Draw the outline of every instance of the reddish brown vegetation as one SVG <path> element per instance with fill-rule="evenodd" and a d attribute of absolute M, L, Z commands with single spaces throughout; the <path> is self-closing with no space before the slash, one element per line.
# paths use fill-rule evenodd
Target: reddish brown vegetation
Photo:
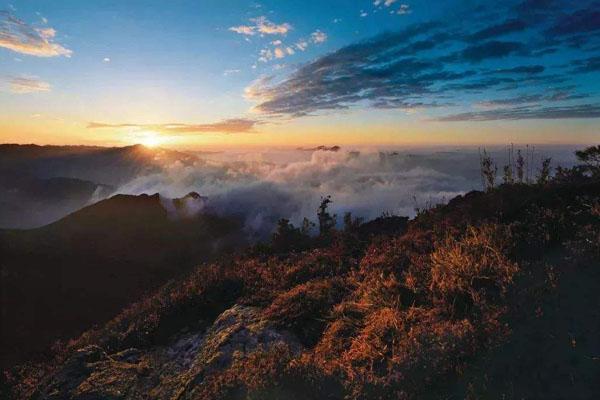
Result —
<path fill-rule="evenodd" d="M 302 252 L 245 255 L 233 261 L 203 266 L 184 280 L 170 283 L 152 297 L 133 305 L 102 328 L 88 332 L 64 348 L 59 360 L 86 344 L 97 344 L 110 353 L 132 347 L 143 349 L 162 343 L 182 328 L 201 329 L 234 303 L 260 307 L 263 318 L 283 330 L 290 330 L 305 347 L 299 353 L 283 344 L 254 351 L 235 360 L 223 370 L 208 375 L 195 395 L 205 399 L 292 398 L 412 399 L 431 398 L 515 398 L 566 397 L 590 398 L 600 393 L 595 377 L 600 371 L 594 352 L 598 350 L 599 296 L 593 296 L 600 282 L 600 186 L 593 182 L 580 186 L 507 186 L 484 193 L 474 193 L 420 215 L 404 233 L 379 236 L 355 234 L 349 243 L 347 234 L 334 233 L 331 244 Z"/>

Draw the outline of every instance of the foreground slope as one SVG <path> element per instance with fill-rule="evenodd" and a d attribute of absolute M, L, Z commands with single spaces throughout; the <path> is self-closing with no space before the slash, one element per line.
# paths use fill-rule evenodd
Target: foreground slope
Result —
<path fill-rule="evenodd" d="M 447 205 L 421 213 L 415 220 L 379 235 L 373 231 L 386 224 L 384 218 L 364 229 L 357 223 L 348 223 L 346 231 L 332 232 L 310 241 L 303 251 L 287 252 L 275 245 L 257 248 L 233 261 L 204 265 L 187 277 L 173 282 L 128 308 L 101 328 L 91 330 L 58 351 L 54 363 L 13 372 L 14 395 L 39 399 L 175 399 L 369 399 L 478 398 L 509 399 L 566 398 L 589 399 L 600 396 L 600 340 L 600 183 L 587 182 L 575 185 L 508 185 L 486 193 L 474 192 L 453 200 Z"/>
<path fill-rule="evenodd" d="M 2 253 L 2 324 L 0 332 L 2 366 L 25 360 L 38 353 L 47 351 L 51 343 L 58 339 L 69 339 L 96 324 L 105 322 L 127 304 L 193 266 L 243 242 L 238 221 L 204 213 L 186 214 L 183 209 L 186 202 L 203 200 L 194 194 L 174 201 L 169 208 L 157 194 L 136 196 L 118 195 L 80 210 L 52 224 L 32 230 L 0 230 L 0 249 Z"/>

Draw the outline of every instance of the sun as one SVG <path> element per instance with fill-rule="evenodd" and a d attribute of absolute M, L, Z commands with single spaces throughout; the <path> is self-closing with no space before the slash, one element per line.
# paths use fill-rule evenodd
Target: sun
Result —
<path fill-rule="evenodd" d="M 165 137 L 155 132 L 145 132 L 135 138 L 136 143 L 141 144 L 147 147 L 152 148 L 159 146 L 163 144 L 169 140 Z"/>

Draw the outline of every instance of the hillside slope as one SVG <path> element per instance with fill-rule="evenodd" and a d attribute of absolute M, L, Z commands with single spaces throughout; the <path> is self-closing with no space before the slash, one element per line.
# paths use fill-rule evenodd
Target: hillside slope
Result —
<path fill-rule="evenodd" d="M 68 339 L 112 317 L 125 305 L 202 261 L 208 260 L 225 251 L 244 243 L 240 222 L 203 213 L 186 215 L 173 214 L 187 199 L 175 200 L 170 215 L 162 199 L 157 194 L 136 196 L 118 195 L 82 209 L 52 224 L 32 230 L 0 230 L 0 248 L 2 256 L 2 322 L 0 340 L 2 366 L 25 360 L 38 353 L 48 351 L 49 344 L 58 339 Z"/>
<path fill-rule="evenodd" d="M 474 192 L 420 214 L 415 220 L 379 235 L 372 232 L 376 226 L 385 226 L 385 218 L 363 230 L 358 223 L 348 223 L 346 229 L 312 239 L 304 251 L 285 252 L 273 245 L 257 248 L 232 261 L 203 265 L 189 276 L 172 282 L 122 312 L 119 316 L 59 350 L 53 363 L 13 371 L 14 394 L 37 399 L 173 398 L 182 399 L 476 399 L 591 399 L 600 396 L 600 294 L 600 185 L 597 181 L 573 185 L 506 185 L 486 193 Z"/>

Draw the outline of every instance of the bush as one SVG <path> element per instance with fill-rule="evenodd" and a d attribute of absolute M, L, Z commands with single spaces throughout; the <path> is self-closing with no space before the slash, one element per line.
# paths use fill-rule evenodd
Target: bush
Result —
<path fill-rule="evenodd" d="M 505 294 L 518 269 L 517 265 L 508 259 L 510 243 L 510 235 L 505 228 L 494 225 L 484 225 L 480 228 L 470 227 L 462 238 L 457 238 L 450 236 L 437 245 L 431 256 L 431 288 L 433 295 L 441 300 L 446 304 L 453 306 L 454 311 L 466 312 L 473 305 L 491 304 L 501 295 Z"/>
<path fill-rule="evenodd" d="M 297 286 L 287 292 L 283 293 L 276 297 L 270 306 L 266 308 L 263 314 L 266 318 L 274 322 L 281 327 L 290 330 L 296 334 L 302 342 L 310 346 L 317 342 L 325 326 L 328 318 L 334 306 L 341 301 L 348 291 L 344 284 L 344 280 L 340 278 L 331 278 L 329 279 L 315 280 Z"/>

